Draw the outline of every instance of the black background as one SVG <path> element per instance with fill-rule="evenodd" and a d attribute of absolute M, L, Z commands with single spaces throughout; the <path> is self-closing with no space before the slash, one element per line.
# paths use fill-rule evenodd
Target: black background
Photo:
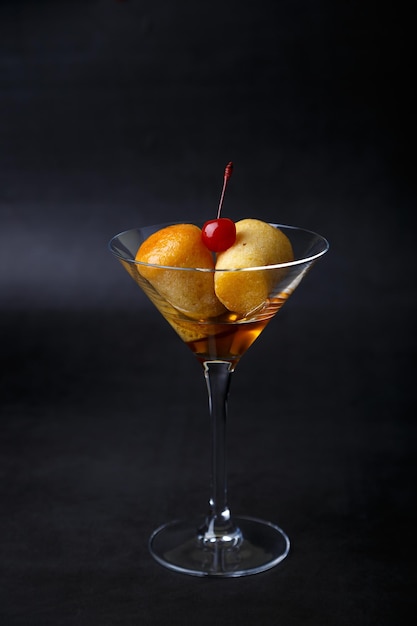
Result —
<path fill-rule="evenodd" d="M 0 4 L 0 312 L 2 372 L 0 406 L 0 615 L 5 626 L 177 624 L 389 625 L 409 623 L 415 587 L 415 423 L 413 407 L 415 376 L 415 170 L 413 126 L 411 18 L 398 2 L 386 14 L 379 3 L 354 1 L 179 2 L 3 0 Z M 229 486 L 232 511 L 268 518 L 284 527 L 293 542 L 290 557 L 272 571 L 252 577 L 225 581 L 194 579 L 163 570 L 147 553 L 147 537 L 156 526 L 172 518 L 204 510 L 208 494 L 208 426 L 205 389 L 200 367 L 107 251 L 109 237 L 127 228 L 171 220 L 205 220 L 215 216 L 225 164 L 231 159 L 235 165 L 223 211 L 232 218 L 253 217 L 311 228 L 328 237 L 332 247 L 239 365 L 232 384 L 229 427 Z"/>

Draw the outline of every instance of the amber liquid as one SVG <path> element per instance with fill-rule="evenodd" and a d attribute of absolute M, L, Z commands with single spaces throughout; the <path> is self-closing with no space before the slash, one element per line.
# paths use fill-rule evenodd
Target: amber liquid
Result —
<path fill-rule="evenodd" d="M 254 322 L 224 324 L 218 325 L 215 334 L 208 333 L 204 338 L 186 343 L 198 359 L 202 362 L 219 360 L 231 362 L 232 367 L 236 365 L 240 358 L 257 338 L 265 327 L 269 320 Z"/>
<path fill-rule="evenodd" d="M 269 322 L 288 299 L 288 294 L 281 294 L 267 301 L 262 309 L 249 317 L 239 319 L 233 314 L 226 314 L 210 320 L 204 321 L 188 320 L 182 317 L 165 315 L 167 320 L 181 337 L 201 363 L 209 361 L 228 361 L 233 369 L 242 356 L 258 337 Z"/>

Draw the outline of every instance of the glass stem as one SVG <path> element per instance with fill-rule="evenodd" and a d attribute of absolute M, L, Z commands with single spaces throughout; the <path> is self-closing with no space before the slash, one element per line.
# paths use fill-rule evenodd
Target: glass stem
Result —
<path fill-rule="evenodd" d="M 229 546 L 235 545 L 241 540 L 240 531 L 233 524 L 227 501 L 226 436 L 227 403 L 232 371 L 232 365 L 228 362 L 214 361 L 204 363 L 204 371 L 208 392 L 211 426 L 211 496 L 209 502 L 210 507 L 202 537 L 205 544 L 225 544 Z"/>

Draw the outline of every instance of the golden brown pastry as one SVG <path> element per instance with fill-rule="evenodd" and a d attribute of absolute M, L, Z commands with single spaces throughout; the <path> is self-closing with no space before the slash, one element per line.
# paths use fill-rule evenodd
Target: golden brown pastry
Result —
<path fill-rule="evenodd" d="M 294 259 L 292 247 L 288 237 L 280 230 L 263 221 L 255 219 L 245 219 L 236 223 L 236 241 L 230 248 L 218 254 L 216 264 L 216 270 L 266 266 L 290 262 Z M 267 299 L 273 288 L 285 274 L 285 269 L 261 270 L 241 272 L 216 272 L 215 279 L 215 292 L 218 298 L 229 311 L 233 311 L 241 315 L 246 315 L 263 304 Z"/>
<path fill-rule="evenodd" d="M 214 272 L 181 271 L 138 265 L 138 272 L 173 306 L 177 309 L 196 319 L 214 317 L 224 312 L 224 308 L 217 298 L 214 292 Z M 173 267 L 214 269 L 213 255 L 202 242 L 201 229 L 192 224 L 176 224 L 164 228 L 154 233 L 142 243 L 136 255 L 135 261 L 146 263 Z"/>

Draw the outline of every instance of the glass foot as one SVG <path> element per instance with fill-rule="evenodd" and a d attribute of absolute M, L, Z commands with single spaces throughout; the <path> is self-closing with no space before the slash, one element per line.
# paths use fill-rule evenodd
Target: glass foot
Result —
<path fill-rule="evenodd" d="M 254 574 L 270 569 L 276 565 L 286 557 L 289 551 L 290 543 L 286 534 L 278 527 L 268 522 L 248 517 L 233 517 L 234 523 L 241 533 L 241 539 L 234 546 L 222 541 L 210 543 L 204 542 L 198 528 L 204 525 L 204 520 L 200 525 L 178 520 L 162 526 L 153 533 L 148 544 L 153 557 L 162 565 L 174 571 L 196 576 L 236 577 Z"/>

